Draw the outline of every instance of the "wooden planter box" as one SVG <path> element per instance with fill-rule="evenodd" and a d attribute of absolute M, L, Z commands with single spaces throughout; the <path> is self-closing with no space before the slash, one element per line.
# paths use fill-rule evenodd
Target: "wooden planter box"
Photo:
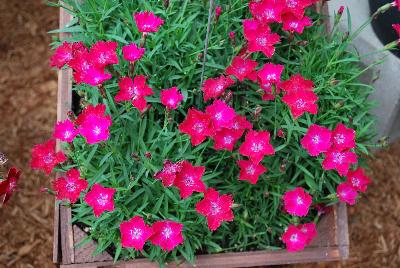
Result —
<path fill-rule="evenodd" d="M 346 207 L 343 203 L 333 207 L 330 212 L 322 217 L 317 227 L 319 236 L 305 250 L 300 252 L 290 253 L 283 249 L 274 251 L 270 250 L 202 255 L 197 256 L 195 265 L 198 267 L 222 268 L 223 267 L 252 267 L 257 266 L 327 261 L 342 260 L 348 258 L 349 250 L 348 228 Z M 85 238 L 86 234 L 77 226 L 71 224 L 71 209 L 56 204 L 54 218 L 54 235 L 53 262 L 65 268 L 92 267 L 108 267 L 143 268 L 158 267 L 158 264 L 145 259 L 139 259 L 123 262 L 118 262 L 114 264 L 112 256 L 106 253 L 93 257 L 92 253 L 96 247 L 94 242 L 89 243 L 82 247 L 76 248 L 73 246 Z M 71 110 L 72 95 L 71 91 L 72 85 L 72 74 L 71 70 L 60 70 L 58 77 L 58 101 L 57 114 L 58 120 L 65 120 L 67 112 Z M 60 11 L 60 27 L 62 28 L 71 20 L 71 16 L 62 9 Z M 189 263 L 182 263 L 178 267 L 194 267 Z M 166 267 L 176 267 L 176 263 L 172 262 Z M 327 14 L 326 9 L 323 13 Z M 65 35 L 61 34 L 62 39 Z"/>

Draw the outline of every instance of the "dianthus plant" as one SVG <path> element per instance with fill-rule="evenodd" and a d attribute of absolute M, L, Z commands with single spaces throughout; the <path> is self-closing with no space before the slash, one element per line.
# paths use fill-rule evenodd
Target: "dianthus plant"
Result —
<path fill-rule="evenodd" d="M 353 205 L 371 181 L 362 167 L 372 145 L 373 121 L 369 112 L 372 106 L 367 99 L 373 88 L 357 80 L 369 67 L 362 67 L 359 56 L 349 45 L 355 35 L 338 31 L 336 25 L 342 11 L 338 13 L 332 32 L 326 30 L 324 17 L 314 11 L 314 0 L 284 1 L 253 1 L 231 0 L 218 1 L 211 18 L 207 52 L 204 56 L 208 17 L 209 1 L 151 1 L 99 0 L 71 1 L 54 4 L 66 9 L 75 17 L 68 27 L 55 32 L 71 33 L 68 38 L 54 42 L 55 50 L 50 66 L 73 69 L 73 92 L 81 99 L 68 118 L 55 124 L 54 138 L 62 142 L 64 153 L 55 154 L 54 140 L 37 146 L 33 150 L 32 167 L 50 173 L 53 168 L 67 173 L 53 182 L 53 192 L 62 203 L 72 207 L 73 222 L 87 227 L 89 238 L 98 242 L 97 254 L 108 249 L 119 260 L 146 257 L 161 263 L 182 257 L 193 262 L 196 254 L 285 248 L 289 251 L 303 250 L 317 235 L 316 223 L 327 207 L 340 201 Z"/>

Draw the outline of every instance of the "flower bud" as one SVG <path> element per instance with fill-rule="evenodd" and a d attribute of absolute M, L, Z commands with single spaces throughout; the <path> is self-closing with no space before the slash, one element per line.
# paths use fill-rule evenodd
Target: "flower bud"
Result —
<path fill-rule="evenodd" d="M 4 165 L 8 160 L 5 154 L 1 152 L 0 153 L 0 166 Z"/>

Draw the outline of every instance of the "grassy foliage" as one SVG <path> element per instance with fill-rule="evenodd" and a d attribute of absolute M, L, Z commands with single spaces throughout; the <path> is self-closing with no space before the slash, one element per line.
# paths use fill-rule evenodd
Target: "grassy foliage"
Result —
<path fill-rule="evenodd" d="M 285 65 L 283 81 L 296 72 L 315 82 L 319 109 L 318 115 L 307 114 L 294 121 L 286 105 L 281 102 L 280 97 L 270 102 L 262 101 L 255 85 L 248 82 L 238 83 L 232 87 L 234 98 L 230 103 L 239 114 L 246 115 L 256 130 L 270 130 L 276 155 L 264 158 L 263 165 L 269 169 L 255 186 L 238 180 L 239 169 L 235 163 L 240 157 L 237 152 L 219 151 L 212 150 L 212 141 L 207 141 L 196 147 L 192 147 L 188 136 L 179 133 L 177 126 L 183 120 L 188 108 L 194 105 L 200 109 L 205 107 L 199 87 L 201 70 L 201 54 L 203 50 L 207 23 L 208 1 L 171 0 L 168 8 L 164 8 L 163 1 L 127 0 L 87 0 L 80 4 L 76 1 L 67 0 L 59 4 L 67 9 L 75 16 L 73 21 L 67 28 L 52 32 L 70 32 L 69 41 L 82 41 L 89 46 L 99 40 L 115 40 L 122 46 L 131 42 L 139 43 L 140 37 L 131 13 L 146 10 L 152 11 L 166 21 L 159 32 L 148 36 L 146 43 L 146 54 L 135 66 L 135 75 L 143 74 L 149 77 L 149 84 L 157 94 L 147 99 L 154 105 L 143 117 L 130 103 L 117 104 L 112 100 L 118 91 L 117 76 L 105 83 L 106 99 L 102 98 L 97 88 L 85 85 L 74 85 L 74 89 L 83 97 L 83 103 L 105 103 L 113 121 L 110 140 L 96 145 L 88 145 L 81 136 L 76 138 L 71 149 L 67 144 L 65 148 L 72 162 L 62 168 L 78 167 L 91 186 L 96 183 L 117 189 L 114 211 L 95 218 L 90 207 L 82 201 L 73 206 L 73 221 L 82 223 L 90 227 L 90 237 L 98 241 L 98 248 L 95 253 L 100 253 L 110 246 L 115 249 L 115 260 L 140 257 L 140 253 L 130 249 L 122 249 L 120 244 L 119 223 L 136 215 L 142 215 L 148 223 L 168 218 L 183 223 L 185 243 L 170 253 L 164 253 L 158 248 L 147 244 L 142 254 L 146 257 L 161 262 L 181 256 L 192 262 L 196 253 L 208 253 L 281 248 L 280 236 L 287 224 L 313 220 L 318 221 L 314 210 L 306 220 L 293 217 L 281 211 L 281 197 L 284 192 L 296 186 L 302 186 L 313 195 L 314 203 L 322 202 L 330 205 L 337 202 L 335 195 L 336 185 L 345 180 L 334 171 L 326 171 L 321 168 L 322 157 L 311 158 L 299 143 L 309 125 L 313 123 L 333 128 L 341 121 L 357 131 L 357 151 L 359 155 L 367 154 L 371 144 L 373 120 L 369 113 L 371 105 L 366 99 L 372 90 L 371 86 L 360 83 L 357 79 L 365 70 L 361 70 L 360 57 L 349 49 L 350 39 L 340 32 L 328 36 L 318 14 L 311 13 L 315 25 L 289 43 L 288 34 L 276 29 L 283 38 L 271 62 Z M 232 193 L 235 201 L 234 222 L 224 224 L 215 232 L 209 232 L 204 218 L 194 211 L 195 203 L 201 199 L 201 194 L 195 194 L 186 200 L 180 200 L 177 189 L 165 187 L 151 176 L 161 168 L 164 159 L 175 161 L 186 159 L 197 165 L 206 165 L 205 184 L 224 193 Z M 242 36 L 241 20 L 250 17 L 246 1 L 238 0 L 218 1 L 224 10 L 218 22 L 212 24 L 205 73 L 206 78 L 220 76 L 244 44 Z M 185 95 L 184 105 L 168 115 L 159 101 L 159 90 L 176 85 Z M 120 64 L 111 67 L 122 76 L 128 75 L 128 63 L 120 58 Z M 259 52 L 252 56 L 261 64 L 269 61 Z M 230 31 L 236 31 L 236 46 L 232 46 L 228 36 Z M 287 134 L 285 139 L 275 138 L 279 128 Z M 254 118 L 254 111 L 261 108 L 262 112 L 258 118 Z M 151 152 L 151 160 L 145 156 L 146 152 Z M 300 44 L 304 39 L 309 43 Z"/>

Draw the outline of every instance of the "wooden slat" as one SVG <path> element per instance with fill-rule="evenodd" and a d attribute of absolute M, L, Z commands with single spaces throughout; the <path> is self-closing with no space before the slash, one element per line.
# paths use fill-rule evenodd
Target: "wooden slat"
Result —
<path fill-rule="evenodd" d="M 71 260 L 68 262 L 64 262 L 66 256 L 64 256 L 64 250 L 67 246 L 62 243 L 67 241 L 73 235 L 72 228 L 69 228 L 70 233 L 61 232 L 61 228 L 67 224 L 62 221 L 69 217 L 64 210 L 55 202 L 54 221 L 53 253 L 53 262 L 58 264 L 61 260 L 64 263 L 73 263 L 73 254 L 67 259 Z M 65 120 L 67 117 L 67 112 L 70 111 L 72 102 L 72 94 L 71 90 L 72 86 L 72 81 L 71 79 L 72 73 L 70 69 L 65 70 L 58 70 L 58 83 L 57 106 L 57 121 Z M 72 17 L 71 15 L 67 13 L 64 9 L 60 8 L 59 19 L 59 27 L 63 28 L 71 21 Z M 58 151 L 61 150 L 61 143 L 57 140 L 56 150 Z M 62 40 L 66 38 L 68 34 L 60 33 L 60 39 Z M 62 175 L 57 172 L 56 177 L 60 177 Z"/>

